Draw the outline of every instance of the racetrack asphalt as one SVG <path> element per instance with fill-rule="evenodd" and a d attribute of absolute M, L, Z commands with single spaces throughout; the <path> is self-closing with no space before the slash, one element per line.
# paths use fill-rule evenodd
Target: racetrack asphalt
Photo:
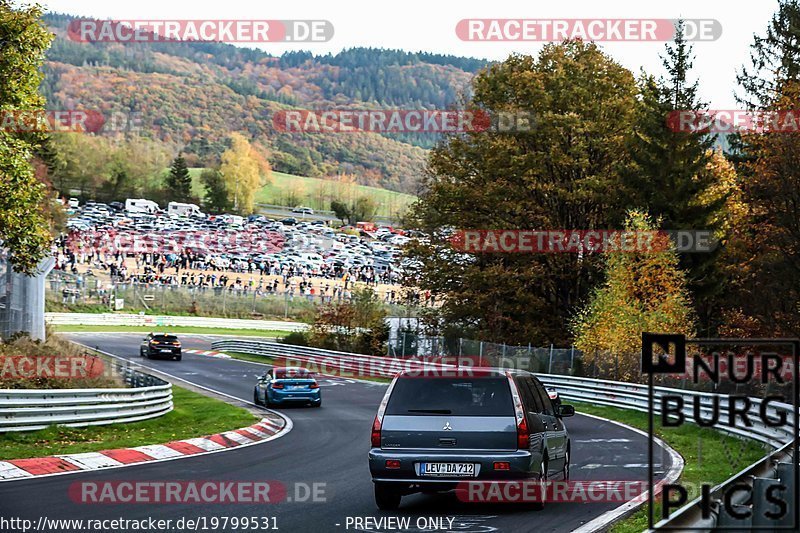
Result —
<path fill-rule="evenodd" d="M 370 428 L 386 385 L 339 378 L 320 378 L 324 405 L 320 408 L 279 408 L 295 425 L 288 434 L 272 442 L 219 454 L 118 469 L 0 483 L 0 517 L 18 517 L 37 521 L 43 515 L 50 519 L 171 519 L 207 517 L 273 517 L 278 529 L 291 532 L 394 531 L 371 524 L 350 525 L 355 517 L 411 517 L 409 531 L 431 531 L 416 526 L 418 517 L 453 517 L 452 531 L 469 532 L 570 531 L 616 507 L 620 503 L 548 503 L 541 512 L 513 504 L 478 504 L 461 502 L 452 494 L 404 496 L 400 509 L 391 513 L 376 509 L 367 461 Z M 284 484 L 292 501 L 267 504 L 83 504 L 72 501 L 67 492 L 72 484 L 81 481 L 175 481 L 215 480 L 272 481 Z M 579 415 L 565 421 L 572 440 L 572 480 L 645 480 L 647 475 L 647 437 L 618 425 Z M 196 384 L 251 402 L 255 381 L 268 367 L 241 361 L 185 353 L 182 361 L 144 360 L 137 353 L 142 334 L 114 333 L 73 333 L 64 335 L 90 347 L 95 347 Z M 210 349 L 211 336 L 180 335 L 185 349 Z M 324 502 L 299 501 L 315 483 L 324 493 Z M 657 471 L 664 472 L 670 465 L 667 454 Z M 75 531 L 66 527 L 55 531 Z"/>

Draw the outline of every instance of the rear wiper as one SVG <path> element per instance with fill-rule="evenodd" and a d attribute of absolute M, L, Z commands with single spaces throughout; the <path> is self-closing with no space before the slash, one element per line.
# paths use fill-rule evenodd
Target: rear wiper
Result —
<path fill-rule="evenodd" d="M 447 409 L 408 409 L 407 412 L 421 413 L 444 414 L 451 414 L 451 410 Z"/>

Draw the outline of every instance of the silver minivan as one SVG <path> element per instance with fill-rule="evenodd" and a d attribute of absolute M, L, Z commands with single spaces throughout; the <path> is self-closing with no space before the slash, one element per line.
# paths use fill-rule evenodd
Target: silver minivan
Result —
<path fill-rule="evenodd" d="M 527 372 L 475 368 L 436 374 L 425 372 L 406 371 L 394 378 L 385 394 L 373 423 L 369 461 L 377 507 L 386 510 L 397 509 L 403 495 L 419 492 L 450 491 L 463 481 L 543 480 L 569 477 L 570 439 L 562 418 L 574 415 L 574 407 L 561 404 L 557 410 L 551 403 L 547 390 L 533 374 Z"/>

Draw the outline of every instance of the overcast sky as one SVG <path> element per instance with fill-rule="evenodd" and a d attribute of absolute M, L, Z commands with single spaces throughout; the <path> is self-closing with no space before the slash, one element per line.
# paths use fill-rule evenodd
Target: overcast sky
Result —
<path fill-rule="evenodd" d="M 365 46 L 392 48 L 503 60 L 511 52 L 536 53 L 544 43 L 500 42 L 465 42 L 456 37 L 455 26 L 460 19 L 488 18 L 563 19 L 578 18 L 717 19 L 722 25 L 722 36 L 713 42 L 697 42 L 694 47 L 696 58 L 692 74 L 701 81 L 701 95 L 713 109 L 734 109 L 735 72 L 749 58 L 749 48 L 754 33 L 763 34 L 777 6 L 777 0 L 760 0 L 752 2 L 732 2 L 728 0 L 671 0 L 664 2 L 617 0 L 566 0 L 543 2 L 528 2 L 504 0 L 403 0 L 391 2 L 369 2 L 318 0 L 265 1 L 241 0 L 206 1 L 202 0 L 137 0 L 133 2 L 110 2 L 106 0 L 42 0 L 47 10 L 89 17 L 120 20 L 245 19 L 283 20 L 290 19 L 325 19 L 333 24 L 335 34 L 331 42 L 323 43 L 254 45 L 276 55 L 288 50 L 307 49 L 317 53 L 336 52 L 346 47 Z M 659 56 L 665 44 L 649 42 L 600 43 L 605 51 L 637 75 L 641 67 L 653 74 L 663 74 Z"/>

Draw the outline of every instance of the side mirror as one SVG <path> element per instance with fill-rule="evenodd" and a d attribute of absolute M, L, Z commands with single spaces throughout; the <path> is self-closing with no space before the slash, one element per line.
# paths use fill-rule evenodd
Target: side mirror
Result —
<path fill-rule="evenodd" d="M 562 404 L 558 407 L 557 414 L 558 417 L 569 417 L 574 416 L 575 412 L 575 408 L 571 405 Z"/>

